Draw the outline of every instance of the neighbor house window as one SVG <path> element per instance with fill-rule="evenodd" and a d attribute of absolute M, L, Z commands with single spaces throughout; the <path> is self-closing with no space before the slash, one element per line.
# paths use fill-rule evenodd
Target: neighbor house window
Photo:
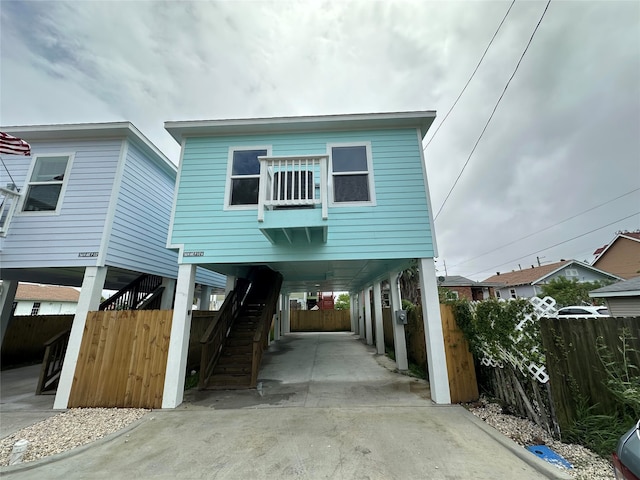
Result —
<path fill-rule="evenodd" d="M 61 202 L 62 193 L 66 178 L 70 161 L 70 155 L 64 156 L 39 156 L 35 158 L 35 162 L 30 176 L 24 201 L 22 210 L 26 212 L 56 212 Z"/>
<path fill-rule="evenodd" d="M 517 298 L 517 293 L 515 289 L 510 289 L 510 295 L 512 299 L 517 299 L 518 297 Z"/>
<path fill-rule="evenodd" d="M 332 202 L 336 204 L 359 203 L 374 203 L 373 176 L 370 146 L 366 144 L 348 145 L 334 145 L 330 146 L 331 165 L 330 174 Z"/>
<path fill-rule="evenodd" d="M 234 206 L 251 205 L 257 205 L 258 201 L 258 197 L 260 173 L 260 166 L 258 157 L 268 155 L 268 149 L 247 149 L 233 148 L 230 154 L 230 183 L 228 191 L 228 205 Z"/>
<path fill-rule="evenodd" d="M 577 279 L 579 275 L 578 270 L 574 268 L 570 268 L 572 269 L 566 269 L 565 272 L 565 276 L 572 279 L 575 278 Z"/>
<path fill-rule="evenodd" d="M 41 303 L 39 302 L 34 302 L 31 311 L 31 315 L 38 315 L 40 309 Z"/>

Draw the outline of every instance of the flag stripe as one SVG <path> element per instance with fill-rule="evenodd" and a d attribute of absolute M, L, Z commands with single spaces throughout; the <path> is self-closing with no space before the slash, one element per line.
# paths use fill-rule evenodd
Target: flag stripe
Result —
<path fill-rule="evenodd" d="M 27 156 L 31 155 L 31 151 L 30 146 L 27 142 L 21 139 L 5 133 L 0 131 L 0 153 L 8 154 L 23 155 Z"/>

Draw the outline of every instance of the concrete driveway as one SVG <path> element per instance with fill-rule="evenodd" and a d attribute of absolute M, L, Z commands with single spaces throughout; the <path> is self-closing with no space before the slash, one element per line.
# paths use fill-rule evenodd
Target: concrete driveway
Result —
<path fill-rule="evenodd" d="M 269 479 L 292 478 L 315 479 L 523 479 L 568 478 L 559 471 L 499 434 L 459 406 L 436 406 L 429 400 L 427 383 L 390 371 L 387 358 L 379 357 L 352 334 L 292 334 L 271 347 L 265 358 L 260 377 L 261 389 L 249 391 L 188 392 L 185 403 L 175 410 L 155 411 L 145 416 L 136 427 L 118 436 L 96 442 L 88 447 L 20 467 L 7 467 L 0 470 L 3 478 L 30 479 L 111 479 L 130 478 L 147 479 Z"/>

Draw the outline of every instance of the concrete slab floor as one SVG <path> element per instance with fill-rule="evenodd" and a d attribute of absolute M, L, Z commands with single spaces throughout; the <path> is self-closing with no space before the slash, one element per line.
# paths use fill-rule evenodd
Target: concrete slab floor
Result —
<path fill-rule="evenodd" d="M 0 371 L 0 438 L 4 438 L 16 431 L 45 419 L 59 412 L 53 411 L 54 395 L 35 395 L 41 364 L 13 369 Z"/>
<path fill-rule="evenodd" d="M 536 457 L 499 434 L 459 406 L 437 406 L 430 401 L 426 382 L 391 372 L 387 358 L 376 356 L 374 349 L 365 345 L 352 334 L 292 334 L 270 347 L 259 376 L 261 389 L 245 391 L 188 391 L 184 402 L 178 409 L 151 412 L 143 418 L 140 425 L 122 435 L 96 442 L 75 455 L 73 451 L 19 468 L 7 467 L 0 470 L 3 478 L 24 480 L 45 478 L 50 479 L 244 479 L 316 478 L 355 479 L 522 479 L 565 478 Z"/>

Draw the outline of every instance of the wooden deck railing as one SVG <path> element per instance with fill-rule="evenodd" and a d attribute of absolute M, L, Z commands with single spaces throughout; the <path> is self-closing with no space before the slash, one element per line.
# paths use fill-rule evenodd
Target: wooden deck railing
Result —
<path fill-rule="evenodd" d="M 243 279 L 238 279 L 236 288 L 228 294 L 217 316 L 209 326 L 202 337 L 200 341 L 202 345 L 199 381 L 198 389 L 202 389 L 206 387 L 208 379 L 212 374 L 219 357 L 229 330 L 233 322 L 237 317 L 250 286 L 249 282 Z"/>
<path fill-rule="evenodd" d="M 327 184 L 328 176 L 327 169 L 328 155 L 299 155 L 297 156 L 259 157 L 260 165 L 260 175 L 258 201 L 258 221 L 263 222 L 265 209 L 281 208 L 310 207 L 320 206 L 322 210 L 322 217 L 325 221 L 328 217 Z"/>
<path fill-rule="evenodd" d="M 36 390 L 36 395 L 40 395 L 50 393 L 55 393 L 57 386 L 57 382 L 61 372 L 68 343 L 69 340 L 70 330 L 65 330 L 45 342 L 45 352 L 41 370 Z"/>
<path fill-rule="evenodd" d="M 278 274 L 276 283 L 272 287 L 267 297 L 259 322 L 258 327 L 253 338 L 252 361 L 251 378 L 250 387 L 257 387 L 257 380 L 261 361 L 263 353 L 268 347 L 268 340 L 272 321 L 277 308 L 280 291 L 283 279 L 282 275 Z"/>
<path fill-rule="evenodd" d="M 148 298 L 161 287 L 162 281 L 162 277 L 154 275 L 144 274 L 134 280 L 111 297 L 100 304 L 99 311 L 108 310 L 133 310 L 142 309 L 141 305 L 145 303 Z M 153 309 L 151 305 L 145 305 L 145 309 Z"/>

